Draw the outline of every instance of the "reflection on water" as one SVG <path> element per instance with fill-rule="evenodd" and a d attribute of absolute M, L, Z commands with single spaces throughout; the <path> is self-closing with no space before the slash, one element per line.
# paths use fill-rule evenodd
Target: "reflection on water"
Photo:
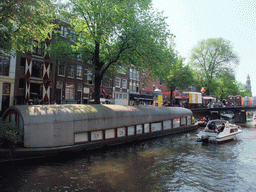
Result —
<path fill-rule="evenodd" d="M 195 135 L 198 131 L 172 136 L 165 137 L 118 146 L 103 150 L 84 152 L 84 154 L 66 154 L 58 158 L 50 158 L 23 162 L 9 163 L 1 164 L 0 183 L 0 188 L 4 191 L 113 191 L 256 191 L 256 132 L 251 119 L 249 119 L 246 124 L 242 125 L 243 131 L 235 140 L 221 144 L 206 144 L 196 141 Z"/>

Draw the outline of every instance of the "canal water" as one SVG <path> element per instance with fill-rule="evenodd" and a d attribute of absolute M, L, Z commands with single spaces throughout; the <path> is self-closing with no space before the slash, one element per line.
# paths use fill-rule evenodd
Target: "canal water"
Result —
<path fill-rule="evenodd" d="M 0 192 L 28 192 L 61 191 L 65 192 L 78 191 L 122 191 L 126 192 L 145 191 L 235 191 L 256 191 L 256 129 L 251 117 L 246 124 L 241 125 L 243 132 L 237 136 L 235 140 L 220 144 L 206 144 L 196 141 L 196 135 L 197 131 L 127 144 L 85 153 L 64 154 L 60 157 L 53 157 L 49 158 L 0 164 Z"/>

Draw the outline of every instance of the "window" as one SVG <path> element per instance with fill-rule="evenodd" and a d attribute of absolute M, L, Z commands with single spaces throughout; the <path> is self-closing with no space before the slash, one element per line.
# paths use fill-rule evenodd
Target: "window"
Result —
<path fill-rule="evenodd" d="M 146 77 L 146 71 L 147 70 L 143 69 L 142 74 L 143 77 Z"/>
<path fill-rule="evenodd" d="M 120 65 L 118 72 L 118 73 L 122 74 L 126 74 L 126 68 L 121 66 Z"/>
<path fill-rule="evenodd" d="M 44 54 L 45 44 L 46 43 L 43 42 L 39 43 L 40 44 L 36 47 L 33 47 L 33 53 L 34 55 L 43 56 Z"/>
<path fill-rule="evenodd" d="M 77 65 L 76 76 L 78 78 L 82 78 L 82 66 L 81 65 Z"/>
<path fill-rule="evenodd" d="M 127 81 L 128 80 L 124 79 L 122 81 L 122 87 L 123 89 L 127 89 Z"/>
<path fill-rule="evenodd" d="M 21 57 L 20 62 L 20 66 L 25 66 L 26 62 L 26 58 Z"/>
<path fill-rule="evenodd" d="M 3 83 L 3 94 L 10 94 L 10 90 L 11 84 L 9 83 Z"/>
<path fill-rule="evenodd" d="M 20 78 L 19 81 L 19 88 L 25 88 L 25 78 Z"/>
<path fill-rule="evenodd" d="M 144 82 L 142 82 L 142 87 L 145 91 L 146 87 L 146 83 Z"/>
<path fill-rule="evenodd" d="M 77 56 L 77 60 L 81 61 L 82 59 L 82 54 L 78 54 Z"/>
<path fill-rule="evenodd" d="M 93 84 L 93 75 L 92 70 L 87 70 L 87 78 L 88 84 Z"/>
<path fill-rule="evenodd" d="M 71 35 L 70 33 L 71 39 L 72 41 L 76 41 L 76 34 L 74 30 L 71 30 Z"/>
<path fill-rule="evenodd" d="M 59 34 L 63 37 L 66 37 L 67 33 L 67 27 L 65 26 L 61 26 L 61 34 Z"/>
<path fill-rule="evenodd" d="M 136 92 L 136 82 L 133 82 L 133 92 Z"/>
<path fill-rule="evenodd" d="M 139 92 L 139 83 L 137 83 L 136 92 Z"/>
<path fill-rule="evenodd" d="M 159 85 L 162 86 L 162 82 L 160 80 Z"/>
<path fill-rule="evenodd" d="M 63 75 L 64 77 L 65 73 L 65 63 L 63 62 L 59 62 L 58 65 L 58 73 L 59 75 Z"/>
<path fill-rule="evenodd" d="M 133 79 L 137 80 L 136 79 L 136 73 L 137 73 L 135 69 L 133 69 Z"/>
<path fill-rule="evenodd" d="M 132 81 L 130 81 L 130 85 L 129 88 L 132 93 Z"/>
<path fill-rule="evenodd" d="M 105 87 L 111 87 L 111 79 L 107 78 L 103 78 L 102 82 L 102 86 Z"/>
<path fill-rule="evenodd" d="M 134 69 L 130 68 L 130 79 L 133 79 L 133 70 Z"/>
<path fill-rule="evenodd" d="M 128 97 L 128 95 L 127 94 L 123 94 L 123 99 L 127 99 Z"/>
<path fill-rule="evenodd" d="M 81 33 L 77 36 L 79 36 L 78 41 L 83 43 L 84 42 L 83 35 Z"/>
<path fill-rule="evenodd" d="M 120 88 L 121 80 L 120 78 L 116 78 L 115 81 L 115 87 L 116 87 Z"/>
<path fill-rule="evenodd" d="M 138 82 L 140 78 L 140 75 L 138 71 L 137 72 L 137 78 Z"/>
<path fill-rule="evenodd" d="M 74 64 L 69 64 L 68 67 L 68 77 L 74 77 L 75 72 L 75 68 Z"/>
<path fill-rule="evenodd" d="M 42 71 L 43 71 L 42 67 L 42 63 L 37 61 L 32 61 L 32 72 L 31 76 L 36 77 L 42 77 Z"/>
<path fill-rule="evenodd" d="M 10 57 L 4 55 L 0 55 L 0 75 L 7 76 L 9 76 L 10 58 Z"/>
<path fill-rule="evenodd" d="M 74 84 L 70 83 L 66 83 L 65 94 L 66 100 L 74 100 L 75 96 L 75 89 Z"/>

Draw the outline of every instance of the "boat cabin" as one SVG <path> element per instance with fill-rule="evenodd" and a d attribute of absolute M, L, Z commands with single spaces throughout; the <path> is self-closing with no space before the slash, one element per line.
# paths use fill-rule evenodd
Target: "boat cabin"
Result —
<path fill-rule="evenodd" d="M 22 140 L 24 147 L 48 147 L 67 146 L 86 143 L 92 143 L 95 145 L 100 142 L 105 143 L 125 142 L 129 140 L 143 139 L 172 133 L 173 132 L 182 132 L 179 130 L 186 130 L 190 127 L 192 127 L 192 111 L 188 109 L 179 107 L 164 107 L 142 106 L 103 105 L 64 104 L 62 105 L 20 105 L 9 107 L 3 115 L 3 120 L 8 120 L 14 122 L 19 125 L 19 129 L 23 136 Z"/>

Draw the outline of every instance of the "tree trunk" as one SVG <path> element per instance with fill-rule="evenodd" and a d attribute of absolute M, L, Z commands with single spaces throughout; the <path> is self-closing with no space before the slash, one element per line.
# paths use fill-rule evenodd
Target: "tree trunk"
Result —
<path fill-rule="evenodd" d="M 100 88 L 103 75 L 101 73 L 101 69 L 102 65 L 99 60 L 99 52 L 100 44 L 96 42 L 95 45 L 94 61 L 95 67 L 95 77 L 94 81 L 95 85 L 94 92 L 94 104 L 100 104 Z"/>
<path fill-rule="evenodd" d="M 101 79 L 99 74 L 97 73 L 99 72 L 95 72 L 95 79 L 94 83 L 95 81 L 94 95 L 95 99 L 94 97 L 94 104 L 100 104 L 100 91 Z"/>
<path fill-rule="evenodd" d="M 174 89 L 170 88 L 170 103 L 172 106 L 173 98 L 173 90 Z"/>

